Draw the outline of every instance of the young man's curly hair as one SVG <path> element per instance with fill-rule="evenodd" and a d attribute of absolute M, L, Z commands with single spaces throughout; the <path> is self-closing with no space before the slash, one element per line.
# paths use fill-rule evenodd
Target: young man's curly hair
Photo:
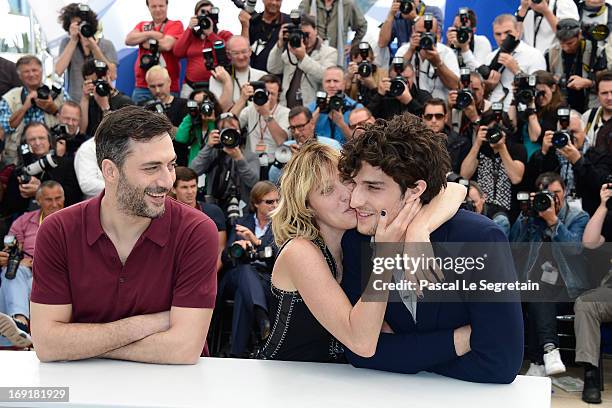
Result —
<path fill-rule="evenodd" d="M 81 17 L 79 10 L 79 3 L 72 3 L 67 5 L 61 9 L 59 14 L 58 21 L 66 32 L 69 32 L 71 22 L 73 18 L 77 17 Z M 97 32 L 98 28 L 98 21 L 97 14 L 91 10 L 87 14 L 86 20 L 92 25 L 93 32 Z"/>
<path fill-rule="evenodd" d="M 365 132 L 361 135 L 350 140 L 344 145 L 339 164 L 339 171 L 343 179 L 352 179 L 360 170 L 363 162 L 379 168 L 399 185 L 403 195 L 408 188 L 416 188 L 416 181 L 423 180 L 427 183 L 427 187 L 421 196 L 422 203 L 427 203 L 440 192 L 442 188 L 446 186 L 446 174 L 451 170 L 450 159 L 445 143 L 445 136 L 441 134 L 436 134 L 426 126 L 421 119 L 409 113 L 393 117 L 390 121 L 380 120 L 373 124 L 364 126 Z"/>

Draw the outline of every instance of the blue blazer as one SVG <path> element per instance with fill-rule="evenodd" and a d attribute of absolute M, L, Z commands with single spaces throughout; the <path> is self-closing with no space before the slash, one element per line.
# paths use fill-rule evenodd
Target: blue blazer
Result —
<path fill-rule="evenodd" d="M 375 355 L 370 358 L 363 358 L 346 349 L 347 360 L 354 366 L 402 373 L 416 373 L 420 371 L 427 371 L 462 380 L 483 383 L 512 383 L 519 371 L 523 358 L 523 320 L 519 295 L 513 295 L 503 302 L 489 303 L 466 300 L 461 293 L 455 302 L 417 302 L 417 324 L 407 309 L 401 302 L 388 302 L 385 319 L 395 334 L 381 333 Z M 492 246 L 496 250 L 495 259 L 504 258 L 506 262 L 485 263 L 485 270 L 479 272 L 477 281 L 485 276 L 490 281 L 515 282 L 516 276 L 507 239 L 503 232 L 488 218 L 461 209 L 454 217 L 431 234 L 431 242 L 500 242 Z M 359 300 L 362 290 L 360 256 L 356 256 L 370 241 L 370 237 L 359 234 L 355 229 L 344 234 L 342 243 L 344 272 L 342 287 L 353 305 Z M 455 352 L 453 333 L 455 329 L 470 324 L 472 330 L 470 342 L 471 351 L 459 358 Z M 390 293 L 390 297 L 398 297 L 397 293 Z M 454 278 L 447 274 L 446 281 Z"/>

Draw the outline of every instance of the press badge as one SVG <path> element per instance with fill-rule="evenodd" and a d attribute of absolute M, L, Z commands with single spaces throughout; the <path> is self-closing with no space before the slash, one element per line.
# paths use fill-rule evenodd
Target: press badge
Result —
<path fill-rule="evenodd" d="M 255 149 L 256 153 L 261 154 L 262 154 L 266 153 L 267 149 L 267 147 L 265 143 L 261 143 L 261 142 L 257 144 Z"/>
<path fill-rule="evenodd" d="M 548 261 L 541 265 L 541 267 L 543 272 L 541 277 L 541 281 L 547 283 L 551 285 L 555 285 L 558 279 L 558 270 Z"/>

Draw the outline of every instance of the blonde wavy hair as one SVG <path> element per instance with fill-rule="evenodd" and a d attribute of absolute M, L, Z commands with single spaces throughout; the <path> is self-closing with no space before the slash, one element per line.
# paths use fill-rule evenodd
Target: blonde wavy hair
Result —
<path fill-rule="evenodd" d="M 298 154 L 293 157 L 284 168 L 280 181 L 280 201 L 278 206 L 271 215 L 273 233 L 276 244 L 280 247 L 290 239 L 298 237 L 310 240 L 320 238 L 320 232 L 315 220 L 315 214 L 308 204 L 308 194 L 315 189 L 325 190 L 329 185 L 334 183 L 338 169 L 339 152 L 331 147 L 315 142 L 310 142 L 302 146 Z"/>

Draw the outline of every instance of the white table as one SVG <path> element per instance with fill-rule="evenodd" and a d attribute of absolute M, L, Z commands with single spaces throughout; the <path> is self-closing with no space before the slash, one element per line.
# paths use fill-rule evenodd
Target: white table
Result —
<path fill-rule="evenodd" d="M 477 384 L 455 380 L 428 373 L 408 375 L 354 368 L 350 365 L 210 358 L 202 358 L 195 366 L 164 366 L 98 359 L 75 362 L 53 363 L 40 363 L 34 352 L 0 351 L 0 386 L 58 386 L 70 387 L 70 403 L 9 403 L 0 403 L 0 406 L 31 407 L 66 406 L 75 407 L 260 407 L 272 408 L 303 407 L 313 408 L 342 407 L 442 407 L 549 408 L 551 403 L 551 379 L 519 376 L 511 385 Z"/>

